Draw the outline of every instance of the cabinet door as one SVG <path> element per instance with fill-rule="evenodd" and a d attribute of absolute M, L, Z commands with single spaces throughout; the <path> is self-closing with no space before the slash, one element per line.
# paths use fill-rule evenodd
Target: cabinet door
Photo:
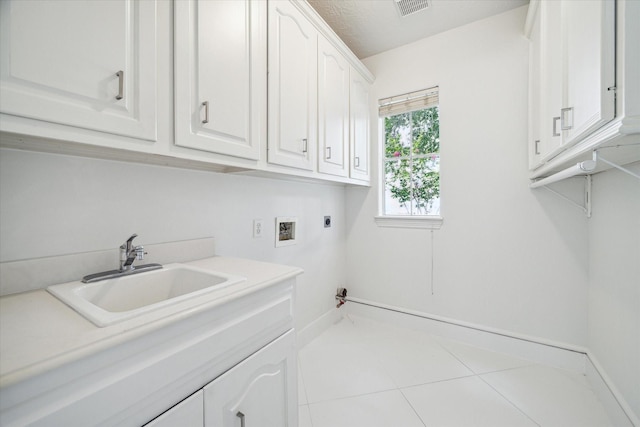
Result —
<path fill-rule="evenodd" d="M 258 159 L 260 155 L 260 144 L 266 133 L 266 2 L 229 0 L 209 1 L 187 0 L 175 2 L 175 145 L 250 159 Z"/>
<path fill-rule="evenodd" d="M 540 72 L 542 96 L 540 100 L 541 104 L 540 129 L 540 156 L 544 162 L 556 155 L 563 149 L 560 118 L 560 114 L 562 106 L 562 48 L 561 25 L 561 1 L 541 1 L 539 6 L 541 22 L 541 57 Z"/>
<path fill-rule="evenodd" d="M 541 76 L 542 48 L 541 21 L 540 3 L 536 3 L 537 7 L 530 36 L 529 67 L 529 165 L 530 169 L 534 169 L 541 164 L 542 152 L 542 146 L 540 126 L 542 112 L 541 103 L 541 96 L 542 92 L 541 85 L 542 81 Z"/>
<path fill-rule="evenodd" d="M 319 156 L 318 172 L 347 177 L 349 170 L 348 160 L 349 156 L 349 65 L 341 53 L 323 37 L 319 35 L 318 40 L 318 134 Z"/>
<path fill-rule="evenodd" d="M 369 85 L 359 73 L 352 68 L 350 76 L 350 149 L 350 177 L 356 179 L 370 181 L 369 163 L 370 135 Z"/>
<path fill-rule="evenodd" d="M 295 6 L 288 1 L 269 1 L 269 46 L 268 50 L 269 64 L 268 84 L 269 124 L 268 163 L 271 163 L 314 171 L 315 166 L 317 110 L 317 31 Z"/>
<path fill-rule="evenodd" d="M 564 91 L 562 116 L 563 144 L 569 147 L 615 117 L 615 93 L 612 88 L 615 84 L 615 2 L 610 0 L 562 0 L 562 29 L 564 64 Z"/>
<path fill-rule="evenodd" d="M 235 427 L 240 426 L 263 427 L 297 427 L 297 371 L 295 358 L 294 331 L 290 331 L 227 372 L 204 388 L 205 427 Z"/>
<path fill-rule="evenodd" d="M 154 141 L 156 137 L 156 1 L 111 0 L 96 1 L 36 1 L 1 0 L 0 6 L 0 112 L 38 120 Z"/>
<path fill-rule="evenodd" d="M 204 427 L 204 392 L 200 390 L 164 413 L 152 421 L 144 425 L 144 427 Z"/>

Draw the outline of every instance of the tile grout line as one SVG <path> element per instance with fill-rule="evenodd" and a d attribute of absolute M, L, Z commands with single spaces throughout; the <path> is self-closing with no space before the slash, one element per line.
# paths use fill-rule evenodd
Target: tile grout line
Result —
<path fill-rule="evenodd" d="M 505 396 L 498 390 L 492 385 L 484 379 L 481 375 L 477 375 L 477 377 L 492 389 L 500 396 L 521 413 L 529 419 L 535 424 L 540 427 L 542 425 L 539 423 L 517 405 Z M 513 369 L 517 369 L 519 368 L 515 368 Z"/>
<path fill-rule="evenodd" d="M 488 373 L 481 374 L 477 373 L 470 367 L 459 357 L 452 351 L 447 348 L 443 345 L 438 342 L 444 349 L 472 372 L 474 373 L 473 377 L 474 376 L 480 380 L 496 392 L 500 396 L 512 406 L 535 424 L 540 427 L 541 425 L 537 422 L 530 416 L 526 413 L 518 406 L 513 402 L 501 393 L 481 376 Z M 489 372 L 487 373 L 502 372 L 521 368 L 523 367 L 517 367 L 513 368 L 509 368 L 501 370 Z M 531 365 L 525 365 L 528 366 L 533 366 Z"/>
<path fill-rule="evenodd" d="M 397 386 L 394 388 L 392 388 L 370 392 L 347 396 L 340 397 L 321 400 L 314 402 L 308 402 L 307 405 L 314 405 L 324 403 L 349 399 L 364 396 L 368 396 L 388 392 L 396 390 L 401 391 Z"/>
<path fill-rule="evenodd" d="M 301 362 L 299 359 L 298 354 L 296 354 L 298 375 L 299 374 L 303 389 L 305 399 L 307 403 L 308 404 L 309 404 L 309 400 L 307 392 L 303 374 L 302 371 Z"/>
<path fill-rule="evenodd" d="M 425 427 L 427 427 L 426 423 L 418 413 L 414 407 L 408 399 L 402 390 L 403 389 L 398 389 L 405 401 L 406 401 L 413 411 L 423 425 Z"/>

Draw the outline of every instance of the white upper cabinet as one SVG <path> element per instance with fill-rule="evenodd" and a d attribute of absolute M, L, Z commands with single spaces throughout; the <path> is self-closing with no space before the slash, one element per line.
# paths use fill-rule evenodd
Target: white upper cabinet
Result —
<path fill-rule="evenodd" d="M 35 1 L 1 0 L 0 6 L 0 113 L 152 141 L 156 140 L 156 1 L 111 0 L 101 1 Z"/>
<path fill-rule="evenodd" d="M 356 179 L 369 182 L 370 178 L 369 161 L 370 145 L 370 116 L 369 93 L 369 84 L 355 69 L 351 68 L 350 75 L 350 178 Z"/>
<path fill-rule="evenodd" d="M 540 7 L 541 28 L 545 29 L 540 33 L 540 52 L 541 58 L 540 71 L 540 103 L 541 113 L 539 125 L 540 136 L 539 151 L 541 160 L 545 161 L 557 153 L 563 145 L 561 129 L 562 89 L 563 80 L 562 55 L 561 14 L 561 2 L 555 1 L 542 1 Z"/>
<path fill-rule="evenodd" d="M 349 106 L 350 65 L 339 51 L 330 43 L 322 35 L 318 39 L 318 137 L 319 155 L 318 172 L 342 176 L 347 176 L 349 172 Z"/>
<path fill-rule="evenodd" d="M 269 112 L 268 131 L 268 163 L 309 170 L 315 170 L 315 155 L 317 144 L 317 30 L 295 6 L 288 1 L 268 1 L 269 36 L 268 47 L 269 66 L 268 81 L 268 108 Z"/>
<path fill-rule="evenodd" d="M 175 2 L 175 145 L 250 159 L 258 159 L 260 155 L 260 146 L 266 135 L 266 2 L 245 0 L 224 0 L 212 1 L 183 0 Z"/>
<path fill-rule="evenodd" d="M 563 57 L 564 78 L 563 107 L 560 114 L 563 133 L 563 144 L 569 146 L 575 143 L 614 118 L 615 110 L 615 2 L 610 0 L 565 0 L 561 2 Z"/>
<path fill-rule="evenodd" d="M 558 1 L 538 1 L 530 3 L 532 14 L 530 32 L 531 46 L 530 87 L 530 169 L 536 169 L 591 135 L 615 117 L 615 2 L 608 0 L 562 0 Z"/>
<path fill-rule="evenodd" d="M 529 124 L 528 130 L 529 144 L 529 166 L 531 170 L 540 164 L 540 159 L 542 155 L 542 146 L 540 124 L 542 113 L 541 101 L 540 97 L 541 93 L 542 77 L 541 67 L 542 59 L 542 51 L 541 14 L 539 3 L 532 3 L 530 7 L 530 16 L 527 18 L 532 20 L 529 37 L 530 41 L 529 60 Z"/>
<path fill-rule="evenodd" d="M 359 185 L 367 185 L 369 172 L 368 86 L 374 77 L 306 1 L 292 0 L 88 0 L 0 0 L 0 145 L 4 147 L 77 154 L 128 161 L 226 171 L 251 170 Z"/>

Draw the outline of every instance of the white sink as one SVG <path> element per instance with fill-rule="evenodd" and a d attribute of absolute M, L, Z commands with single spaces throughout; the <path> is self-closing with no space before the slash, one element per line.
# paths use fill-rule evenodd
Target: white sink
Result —
<path fill-rule="evenodd" d="M 124 276 L 91 283 L 73 282 L 50 286 L 46 289 L 52 294 L 98 326 L 103 327 L 198 296 L 244 281 L 245 278 L 179 264 L 169 264 L 158 270 Z"/>

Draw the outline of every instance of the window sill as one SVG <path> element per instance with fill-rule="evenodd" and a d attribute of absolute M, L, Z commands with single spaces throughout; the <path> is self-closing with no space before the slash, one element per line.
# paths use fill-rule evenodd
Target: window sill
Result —
<path fill-rule="evenodd" d="M 381 227 L 407 228 L 430 229 L 440 229 L 444 219 L 440 216 L 376 216 L 374 219 L 377 225 Z"/>

